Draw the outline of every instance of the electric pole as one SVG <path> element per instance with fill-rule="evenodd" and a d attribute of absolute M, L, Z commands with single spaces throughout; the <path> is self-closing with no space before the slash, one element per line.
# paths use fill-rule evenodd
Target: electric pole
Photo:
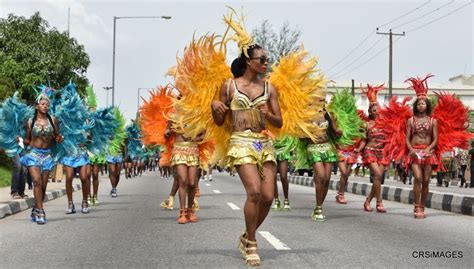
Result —
<path fill-rule="evenodd" d="M 378 30 L 380 29 L 376 28 L 377 32 L 377 34 L 385 35 L 389 35 L 389 89 L 388 100 L 390 101 L 392 97 L 392 73 L 393 69 L 392 67 L 393 59 L 392 61 L 393 51 L 393 36 L 405 36 L 405 32 L 401 33 L 393 33 L 391 29 L 390 29 L 388 33 L 378 32 Z"/>
<path fill-rule="evenodd" d="M 356 97 L 355 96 L 355 81 L 353 78 L 351 81 L 351 92 L 352 96 Z"/>

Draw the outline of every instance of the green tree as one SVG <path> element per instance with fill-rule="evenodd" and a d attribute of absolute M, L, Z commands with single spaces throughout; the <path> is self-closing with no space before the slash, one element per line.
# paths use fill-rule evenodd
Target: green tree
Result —
<path fill-rule="evenodd" d="M 268 64 L 272 65 L 274 61 L 278 61 L 280 57 L 297 50 L 301 44 L 298 43 L 301 35 L 301 31 L 297 28 L 292 29 L 288 21 L 285 21 L 283 25 L 282 25 L 278 34 L 273 30 L 273 26 L 270 24 L 268 20 L 264 20 L 258 27 L 254 28 L 252 32 L 252 36 L 257 44 L 261 46 L 266 50 L 269 55 L 271 62 Z"/>
<path fill-rule="evenodd" d="M 15 91 L 15 85 L 12 79 L 2 76 L 0 76 L 0 102 L 2 102 L 9 97 L 12 96 Z"/>
<path fill-rule="evenodd" d="M 83 45 L 78 44 L 77 40 L 73 38 L 69 38 L 67 33 L 58 31 L 55 27 L 51 28 L 46 20 L 45 21 L 38 12 L 28 18 L 9 14 L 7 18 L 0 20 L 0 78 L 4 77 L 13 81 L 16 90 L 21 91 L 23 98 L 31 104 L 34 100 L 35 94 L 31 87 L 43 84 L 48 84 L 54 88 L 59 88 L 65 86 L 71 79 L 78 87 L 79 93 L 84 94 L 88 81 L 85 75 L 87 68 L 90 63 L 89 57 L 86 52 Z M 0 80 L 0 91 L 2 86 Z"/>

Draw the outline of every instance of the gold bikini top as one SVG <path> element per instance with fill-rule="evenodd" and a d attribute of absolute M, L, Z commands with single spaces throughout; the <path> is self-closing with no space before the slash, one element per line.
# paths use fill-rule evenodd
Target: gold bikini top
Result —
<path fill-rule="evenodd" d="M 268 83 L 265 81 L 264 87 L 264 91 L 258 96 L 252 100 L 251 100 L 249 96 L 239 90 L 234 79 L 228 84 L 227 91 L 227 96 L 229 96 L 231 84 L 233 84 L 234 88 L 233 96 L 230 102 L 230 108 L 232 112 L 233 125 L 234 129 L 246 130 L 247 129 L 258 132 L 265 129 L 265 123 L 262 115 L 258 107 L 267 103 L 269 99 Z"/>

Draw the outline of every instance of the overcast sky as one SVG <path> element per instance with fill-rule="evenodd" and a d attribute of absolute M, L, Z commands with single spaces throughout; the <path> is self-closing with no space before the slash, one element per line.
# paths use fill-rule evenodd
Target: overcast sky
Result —
<path fill-rule="evenodd" d="M 221 16 L 227 12 L 225 5 L 230 5 L 239 10 L 243 7 L 246 18 L 246 26 L 249 32 L 267 18 L 277 31 L 285 20 L 293 27 L 297 27 L 302 33 L 301 40 L 309 51 L 320 59 L 319 66 L 329 77 L 340 81 L 352 79 L 379 83 L 388 81 L 388 48 L 388 36 L 375 35 L 375 28 L 409 12 L 409 14 L 384 26 L 380 30 L 385 32 L 392 27 L 395 33 L 407 31 L 406 36 L 400 38 L 394 45 L 394 82 L 399 82 L 410 76 L 432 73 L 436 75 L 431 81 L 438 83 L 447 83 L 449 78 L 463 73 L 472 74 L 473 50 L 473 3 L 435 22 L 429 23 L 473 1 L 472 0 L 444 1 L 304 1 L 297 2 L 281 1 L 182 1 L 82 0 L 0 0 L 0 17 L 5 17 L 10 13 L 30 17 L 36 10 L 53 26 L 62 31 L 67 30 L 68 8 L 71 8 L 70 35 L 84 45 L 91 61 L 87 74 L 97 93 L 99 106 L 106 106 L 106 92 L 102 87 L 111 85 L 112 69 L 113 16 L 172 16 L 171 20 L 153 19 L 118 20 L 116 46 L 116 83 L 115 102 L 129 119 L 135 116 L 137 105 L 137 88 L 167 84 L 168 79 L 163 75 L 169 67 L 175 64 L 177 56 L 191 39 L 193 34 L 200 35 L 209 32 L 222 33 L 226 29 Z M 236 57 L 235 43 L 229 43 L 228 61 Z M 367 37 L 366 41 L 348 57 L 340 61 Z M 143 89 L 142 96 L 146 97 L 147 93 Z"/>

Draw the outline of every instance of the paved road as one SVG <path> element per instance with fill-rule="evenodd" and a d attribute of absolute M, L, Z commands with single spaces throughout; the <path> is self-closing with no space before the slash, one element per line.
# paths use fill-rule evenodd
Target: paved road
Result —
<path fill-rule="evenodd" d="M 232 203 L 241 208 L 245 199 L 245 194 L 239 178 L 217 173 L 213 182 L 201 182 L 201 210 L 197 212 L 200 222 L 193 224 L 179 225 L 175 222 L 178 211 L 162 211 L 158 205 L 168 194 L 172 181 L 159 179 L 155 173 L 149 173 L 140 178 L 122 179 L 118 189 L 119 198 L 108 198 L 109 184 L 104 178 L 100 190 L 101 205 L 93 209 L 90 214 L 65 215 L 66 198 L 62 197 L 47 203 L 45 208 L 50 222 L 42 227 L 28 221 L 29 210 L 0 220 L 0 268 L 48 267 L 69 268 L 245 268 L 244 263 L 237 249 L 238 237 L 244 226 L 242 209 L 234 210 L 226 203 Z M 349 204 L 343 206 L 334 202 L 335 191 L 329 191 L 325 207 L 328 220 L 324 223 L 313 223 L 309 217 L 314 203 L 314 189 L 290 184 L 290 195 L 292 210 L 288 212 L 271 212 L 260 231 L 267 231 L 290 249 L 278 250 L 259 233 L 257 237 L 263 264 L 261 268 L 394 267 L 431 266 L 473 268 L 473 217 L 427 209 L 428 218 L 424 220 L 412 219 L 412 206 L 386 201 L 387 214 L 367 213 L 362 210 L 363 196 L 347 194 Z M 462 258 L 413 258 L 414 251 L 442 251 L 446 256 L 448 251 L 462 252 Z M 79 193 L 74 193 L 78 207 L 80 200 Z"/>

